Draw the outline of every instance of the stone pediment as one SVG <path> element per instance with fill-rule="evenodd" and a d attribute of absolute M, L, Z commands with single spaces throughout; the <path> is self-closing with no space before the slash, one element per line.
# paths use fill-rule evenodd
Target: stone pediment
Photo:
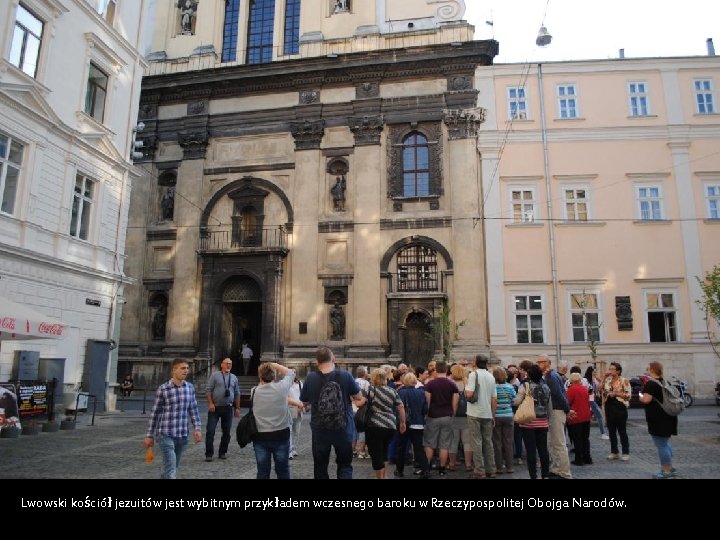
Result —
<path fill-rule="evenodd" d="M 46 122 L 56 126 L 61 126 L 65 125 L 52 108 L 43 96 L 40 90 L 34 85 L 22 84 L 0 83 L 0 94 L 3 94 L 12 101 L 14 105 L 24 110 L 24 114 L 36 115 Z"/>

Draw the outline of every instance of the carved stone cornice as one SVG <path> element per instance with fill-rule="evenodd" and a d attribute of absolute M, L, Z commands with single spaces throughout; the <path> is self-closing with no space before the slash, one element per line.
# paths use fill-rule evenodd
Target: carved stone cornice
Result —
<path fill-rule="evenodd" d="M 353 134 L 354 138 L 355 146 L 376 145 L 380 145 L 380 137 L 384 126 L 383 115 L 371 115 L 373 116 L 354 117 L 348 118 L 348 125 Z"/>
<path fill-rule="evenodd" d="M 356 99 L 362 99 L 378 97 L 380 96 L 379 88 L 379 82 L 364 81 L 356 85 Z"/>
<path fill-rule="evenodd" d="M 311 121 L 307 120 L 300 122 L 289 122 L 290 131 L 295 141 L 296 150 L 319 149 L 324 134 L 325 120 L 320 120 Z"/>
<path fill-rule="evenodd" d="M 299 92 L 299 103 L 305 105 L 319 103 L 320 101 L 320 90 L 304 90 Z"/>
<path fill-rule="evenodd" d="M 203 132 L 194 132 L 178 133 L 178 142 L 183 149 L 183 160 L 205 159 L 208 143 L 208 135 L 207 130 Z"/>
<path fill-rule="evenodd" d="M 480 126 L 485 120 L 485 109 L 481 108 L 473 109 L 448 109 L 444 110 L 444 122 L 448 129 L 448 135 L 450 140 L 454 140 L 470 138 L 475 138 Z"/>

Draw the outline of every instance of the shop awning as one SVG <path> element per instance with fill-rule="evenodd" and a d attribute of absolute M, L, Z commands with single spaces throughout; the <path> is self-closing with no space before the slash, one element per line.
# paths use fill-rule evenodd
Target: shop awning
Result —
<path fill-rule="evenodd" d="M 0 296 L 0 341 L 7 340 L 36 339 L 40 338 L 61 339 L 65 333 L 67 327 L 52 317 L 47 316 L 27 306 L 12 301 Z"/>

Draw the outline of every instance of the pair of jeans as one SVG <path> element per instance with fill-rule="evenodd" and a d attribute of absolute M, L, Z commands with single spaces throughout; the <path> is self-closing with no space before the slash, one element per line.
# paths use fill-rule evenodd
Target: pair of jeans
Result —
<path fill-rule="evenodd" d="M 628 414 L 627 408 L 624 404 L 613 398 L 609 398 L 606 402 L 605 408 L 607 424 L 611 446 L 611 453 L 618 454 L 618 435 L 620 439 L 622 454 L 629 455 L 629 441 L 626 429 Z"/>
<path fill-rule="evenodd" d="M 603 435 L 605 430 L 604 427 L 604 419 L 599 404 L 595 400 L 591 400 L 590 403 L 592 415 L 594 416 L 597 422 L 601 435 Z"/>
<path fill-rule="evenodd" d="M 231 436 L 231 430 L 233 418 L 233 407 L 229 405 L 227 406 L 216 406 L 214 412 L 208 411 L 205 444 L 205 453 L 206 457 L 212 457 L 214 453 L 214 438 L 218 421 L 220 421 L 222 434 L 218 454 L 223 457 L 227 452 Z"/>
<path fill-rule="evenodd" d="M 352 441 L 353 435 L 348 433 L 346 429 L 338 430 L 326 430 L 312 428 L 312 450 L 314 466 L 314 479 L 329 479 L 328 468 L 331 448 L 335 450 L 337 469 L 337 479 L 352 479 L 353 468 L 352 467 Z"/>
<path fill-rule="evenodd" d="M 670 441 L 670 437 L 663 437 L 651 435 L 653 441 L 658 451 L 661 466 L 672 466 L 672 449 Z"/>
<path fill-rule="evenodd" d="M 268 441 L 257 440 L 253 441 L 254 450 L 257 464 L 257 479 L 269 479 L 271 471 L 271 460 L 274 460 L 277 479 L 290 479 L 290 467 L 289 463 L 290 439 L 288 438 L 283 440 L 266 440 Z"/>
<path fill-rule="evenodd" d="M 541 478 L 549 478 L 550 460 L 547 443 L 548 435 L 548 429 L 542 428 L 521 428 L 522 437 L 526 450 L 526 461 L 530 478 L 537 479 L 537 455 L 540 459 L 541 469 Z"/>
<path fill-rule="evenodd" d="M 181 456 L 188 443 L 187 437 L 173 437 L 162 434 L 157 434 L 156 441 L 161 451 L 163 462 L 161 478 L 166 479 L 177 479 L 177 471 L 180 461 Z"/>

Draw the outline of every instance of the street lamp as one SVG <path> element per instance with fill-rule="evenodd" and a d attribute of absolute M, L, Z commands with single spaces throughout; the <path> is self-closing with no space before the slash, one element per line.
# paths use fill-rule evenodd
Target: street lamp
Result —
<path fill-rule="evenodd" d="M 561 358 L 560 323 L 559 316 L 558 281 L 552 203 L 552 192 L 550 178 L 549 153 L 548 148 L 547 135 L 542 64 L 538 62 L 538 79 L 541 125 L 541 131 L 543 148 L 544 170 L 548 226 L 553 304 L 555 341 L 557 362 L 559 366 Z M 540 47 L 545 47 L 551 43 L 552 37 L 545 26 L 541 26 L 535 43 Z"/>

